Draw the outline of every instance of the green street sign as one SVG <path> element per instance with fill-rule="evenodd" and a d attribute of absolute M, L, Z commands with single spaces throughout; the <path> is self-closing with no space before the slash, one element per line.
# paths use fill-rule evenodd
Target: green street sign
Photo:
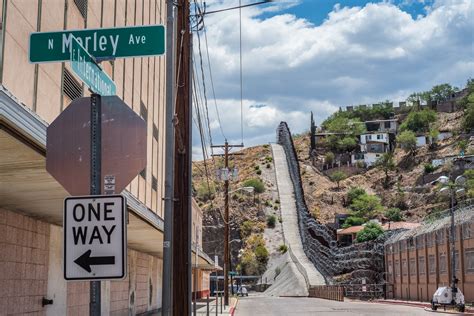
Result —
<path fill-rule="evenodd" d="M 54 62 L 70 60 L 70 52 L 72 44 L 72 38 L 75 37 L 88 53 L 97 58 L 113 58 L 136 57 L 143 57 L 157 55 L 161 55 L 165 53 L 165 27 L 162 25 L 151 25 L 147 26 L 139 26 L 115 28 L 72 30 L 53 32 L 30 33 L 29 54 L 30 63 Z"/>
<path fill-rule="evenodd" d="M 94 59 L 79 42 L 79 40 L 74 37 L 72 39 L 70 57 L 72 70 L 76 73 L 91 90 L 103 96 L 112 96 L 116 94 L 116 88 L 115 84 L 105 72 L 95 63 Z"/>

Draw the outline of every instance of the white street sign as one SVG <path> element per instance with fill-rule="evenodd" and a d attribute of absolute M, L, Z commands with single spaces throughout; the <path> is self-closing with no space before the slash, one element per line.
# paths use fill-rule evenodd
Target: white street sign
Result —
<path fill-rule="evenodd" d="M 65 199 L 64 212 L 64 276 L 66 280 L 123 279 L 126 275 L 127 260 L 126 233 L 126 199 L 120 195 L 101 196 L 69 197 Z"/>

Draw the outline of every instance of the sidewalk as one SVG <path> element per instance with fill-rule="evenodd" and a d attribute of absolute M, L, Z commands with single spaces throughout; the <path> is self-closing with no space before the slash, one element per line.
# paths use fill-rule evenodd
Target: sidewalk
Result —
<path fill-rule="evenodd" d="M 371 301 L 377 303 L 390 304 L 401 305 L 414 306 L 427 308 L 431 310 L 431 305 L 429 302 L 409 301 L 400 300 L 386 299 L 379 299 Z M 471 306 L 466 306 L 466 309 L 464 314 L 474 314 L 474 310 Z M 439 306 L 438 311 L 440 312 L 444 312 L 444 308 Z M 451 307 L 446 309 L 451 311 Z M 462 314 L 458 312 L 457 312 L 454 314 Z"/>
<path fill-rule="evenodd" d="M 229 300 L 230 306 L 225 306 L 227 307 L 222 306 L 222 314 L 221 311 L 221 300 L 219 296 L 219 302 L 216 315 L 216 297 L 209 297 L 209 316 L 222 315 L 228 316 L 233 316 L 238 299 L 234 297 L 230 297 Z M 197 310 L 197 315 L 207 315 L 207 299 L 199 299 L 196 304 Z M 194 305 L 191 306 L 194 308 Z"/>

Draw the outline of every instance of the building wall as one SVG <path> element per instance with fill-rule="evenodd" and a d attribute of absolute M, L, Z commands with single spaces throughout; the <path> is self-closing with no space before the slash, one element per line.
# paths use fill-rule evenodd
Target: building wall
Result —
<path fill-rule="evenodd" d="M 166 6 L 164 0 L 149 0 L 123 1 L 103 0 L 88 1 L 87 18 L 84 18 L 73 0 L 0 0 L 0 6 L 6 17 L 2 24 L 5 35 L 3 42 L 3 67 L 0 67 L 0 83 L 16 97 L 23 104 L 34 111 L 47 123 L 51 123 L 72 100 L 62 91 L 64 71 L 72 72 L 68 61 L 39 64 L 30 64 L 28 57 L 30 33 L 40 31 L 59 31 L 65 29 L 75 29 L 157 24 L 165 24 Z M 165 69 L 165 56 L 119 59 L 114 62 L 103 62 L 102 67 L 116 83 L 117 93 L 139 116 L 141 102 L 147 110 L 147 155 L 147 165 L 145 173 L 136 177 L 128 187 L 129 191 L 137 197 L 149 208 L 163 218 L 164 161 L 162 153 L 165 149 L 164 139 Z M 88 89 L 84 89 L 84 96 L 89 95 Z M 77 82 L 82 82 L 76 76 Z"/>
<path fill-rule="evenodd" d="M 360 137 L 360 143 L 362 144 L 366 144 L 367 142 L 367 140 L 374 142 L 387 143 L 389 143 L 389 135 L 386 133 L 372 133 L 370 134 L 362 134 Z M 371 137 L 370 138 L 370 139 L 367 138 Z"/>
<path fill-rule="evenodd" d="M 388 286 L 387 294 L 389 298 L 422 301 L 430 301 L 435 290 L 441 286 L 449 286 L 451 278 L 451 265 L 450 228 L 441 228 L 435 231 L 423 234 L 411 239 L 406 239 L 389 244 L 385 246 L 385 258 Z M 474 303 L 474 223 L 467 222 L 456 227 L 455 249 L 456 253 L 456 276 L 459 280 L 458 285 L 465 297 L 467 303 Z"/>
<path fill-rule="evenodd" d="M 62 254 L 62 228 L 6 209 L 0 209 L 0 315 L 7 314 L 22 314 L 35 312 L 41 315 L 85 315 L 89 313 L 89 282 L 65 281 L 63 277 Z M 128 248 L 128 275 L 124 280 L 114 281 L 102 281 L 102 314 L 107 315 L 126 315 L 156 310 L 161 307 L 161 293 L 162 259 L 143 253 Z M 41 303 L 43 298 L 53 299 L 53 304 L 42 307 Z"/>

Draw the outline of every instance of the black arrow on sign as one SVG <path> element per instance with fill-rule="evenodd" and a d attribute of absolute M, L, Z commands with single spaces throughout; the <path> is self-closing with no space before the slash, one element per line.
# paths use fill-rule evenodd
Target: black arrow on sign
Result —
<path fill-rule="evenodd" d="M 74 262 L 85 270 L 90 273 L 91 271 L 91 265 L 110 265 L 115 264 L 115 256 L 113 256 L 91 257 L 91 250 L 87 250 L 87 251 L 75 260 Z"/>

